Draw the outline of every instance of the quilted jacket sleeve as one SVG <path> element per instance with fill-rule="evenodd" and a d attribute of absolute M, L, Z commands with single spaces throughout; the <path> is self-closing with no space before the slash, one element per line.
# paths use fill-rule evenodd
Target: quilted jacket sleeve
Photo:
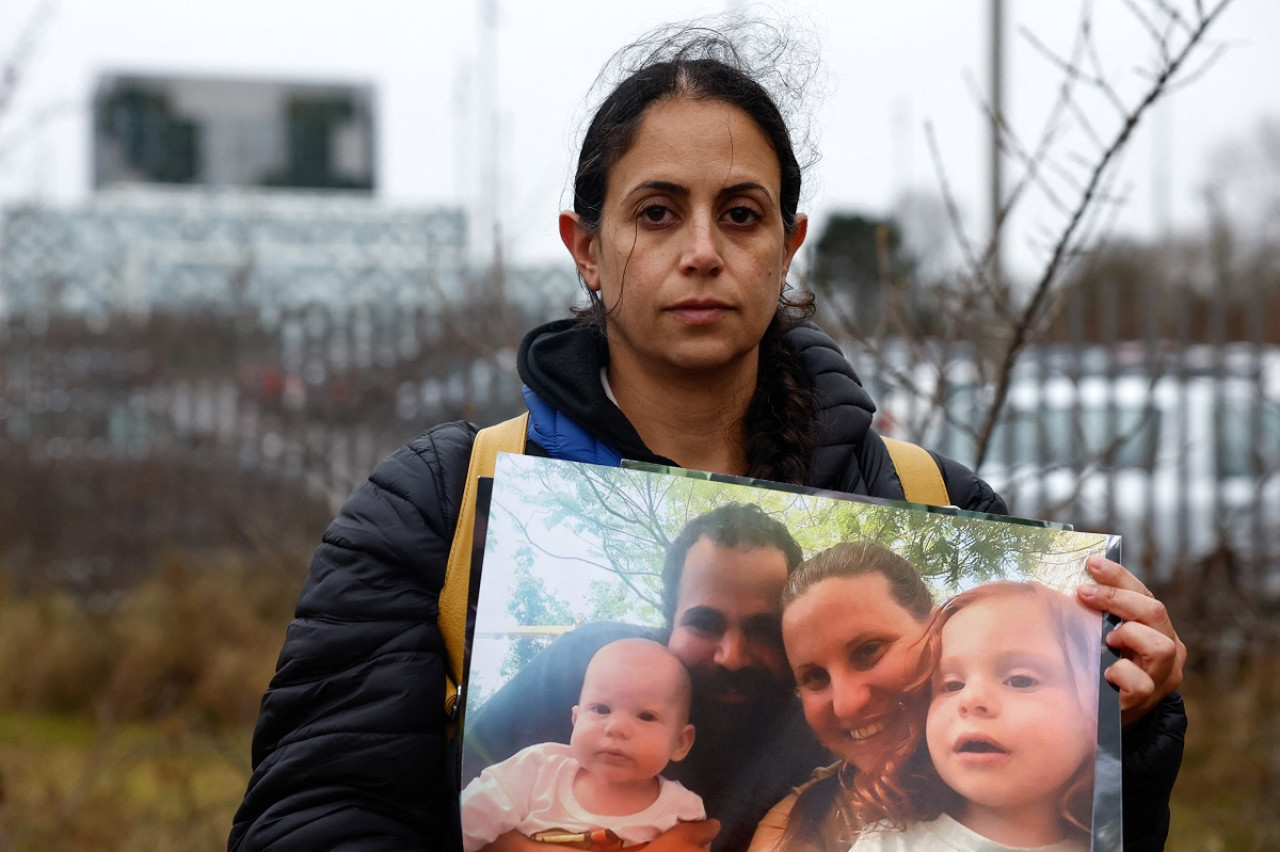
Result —
<path fill-rule="evenodd" d="M 436 625 L 437 603 L 475 430 L 468 424 L 454 423 L 432 429 L 385 459 L 353 494 L 326 531 L 310 569 L 261 711 L 253 742 L 253 773 L 229 840 L 230 850 L 397 849 L 456 849 L 458 792 L 454 778 L 454 757 L 445 740 L 443 640 Z"/>
<path fill-rule="evenodd" d="M 1122 733 L 1124 846 L 1128 852 L 1141 852 L 1163 850 L 1170 830 L 1170 797 L 1182 762 L 1187 719 L 1181 695 L 1175 691 Z"/>

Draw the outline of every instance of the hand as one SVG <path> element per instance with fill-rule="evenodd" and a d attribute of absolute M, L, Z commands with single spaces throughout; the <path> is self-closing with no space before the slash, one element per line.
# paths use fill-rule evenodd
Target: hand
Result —
<path fill-rule="evenodd" d="M 1097 584 L 1081 584 L 1077 595 L 1086 606 L 1118 616 L 1123 622 L 1107 636 L 1107 644 L 1121 655 L 1121 659 L 1106 669 L 1106 679 L 1120 690 L 1122 726 L 1129 727 L 1181 684 L 1187 651 L 1173 627 L 1165 607 L 1141 582 L 1119 564 L 1099 556 L 1090 556 L 1086 566 Z"/>
<path fill-rule="evenodd" d="M 682 822 L 657 837 L 645 846 L 645 852 L 705 852 L 720 830 L 719 820 L 709 819 L 704 821 L 690 822 Z"/>
<path fill-rule="evenodd" d="M 549 852 L 549 850 L 570 848 L 557 845 L 540 843 L 531 839 L 519 832 L 513 830 L 498 836 L 495 840 L 484 847 L 480 852 Z"/>

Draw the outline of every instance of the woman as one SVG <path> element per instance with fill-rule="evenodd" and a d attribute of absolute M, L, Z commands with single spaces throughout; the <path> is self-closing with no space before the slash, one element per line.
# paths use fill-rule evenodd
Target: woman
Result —
<path fill-rule="evenodd" d="M 762 822 L 751 845 L 753 852 L 780 850 L 848 850 L 863 826 L 893 812 L 908 821 L 935 818 L 939 804 L 935 798 L 904 788 L 895 779 L 915 777 L 928 703 L 928 669 L 923 663 L 929 619 L 934 609 L 933 596 L 917 571 L 904 557 L 868 541 L 837 544 L 807 559 L 789 579 L 783 593 L 783 638 L 806 719 L 817 737 L 839 761 L 817 771 L 811 781 L 778 804 Z M 876 782 L 884 776 L 895 780 L 887 785 Z"/>
<path fill-rule="evenodd" d="M 808 227 L 798 208 L 802 175 L 783 116 L 727 37 L 693 28 L 672 38 L 640 43 L 623 57 L 643 56 L 597 111 L 585 135 L 575 178 L 573 210 L 560 214 L 560 232 L 591 298 L 584 315 L 533 329 L 520 348 L 519 366 L 530 411 L 529 452 L 615 465 L 623 457 L 886 497 L 903 495 L 881 440 L 869 429 L 873 406 L 833 341 L 803 319 L 809 305 L 786 290 L 786 275 Z M 230 848 L 317 848 L 351 837 L 367 848 L 455 848 L 457 797 L 442 711 L 443 647 L 434 617 L 475 426 L 455 422 L 430 429 L 381 464 L 331 524 L 317 553 L 255 731 L 252 778 L 232 833 Z M 1182 666 L 1171 626 L 1133 603 L 1142 587 L 1117 565 L 1106 567 L 1097 600 L 1133 622 L 1131 646 L 1143 650 L 1132 705 L 1146 712 L 1176 687 Z M 953 461 L 941 460 L 948 491 L 963 508 L 1003 513 L 1004 505 L 987 485 Z"/>

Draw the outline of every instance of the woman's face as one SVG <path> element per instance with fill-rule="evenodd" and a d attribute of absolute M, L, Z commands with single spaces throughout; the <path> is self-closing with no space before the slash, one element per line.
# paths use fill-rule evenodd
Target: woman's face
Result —
<path fill-rule="evenodd" d="M 902 691 L 917 672 L 925 626 L 893 599 L 887 579 L 877 571 L 858 576 L 830 578 L 816 584 L 784 610 L 782 625 L 784 644 L 808 723 L 822 743 L 837 756 L 865 770 L 884 752 L 902 740 L 904 719 L 898 703 Z"/>
<path fill-rule="evenodd" d="M 561 214 L 561 235 L 573 254 L 586 285 L 599 294 L 607 312 L 611 381 L 624 381 L 637 373 L 659 379 L 720 371 L 754 382 L 757 346 L 776 309 L 789 265 L 804 236 L 804 220 L 790 236 L 784 230 L 780 206 L 781 166 L 768 138 L 749 116 L 737 108 L 718 101 L 676 99 L 659 102 L 646 111 L 630 149 L 616 162 L 609 175 L 600 226 L 596 233 L 584 229 L 575 213 Z"/>

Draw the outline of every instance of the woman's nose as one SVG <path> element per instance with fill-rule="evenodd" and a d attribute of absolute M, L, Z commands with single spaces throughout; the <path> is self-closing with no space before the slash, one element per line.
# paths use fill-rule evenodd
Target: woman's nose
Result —
<path fill-rule="evenodd" d="M 723 265 L 718 246 L 716 228 L 710 217 L 692 216 L 685 229 L 687 240 L 681 260 L 681 267 L 686 273 L 710 275 L 718 273 Z"/>
<path fill-rule="evenodd" d="M 866 713 L 871 697 L 871 690 L 865 680 L 856 676 L 834 676 L 831 683 L 833 712 L 842 721 L 849 724 L 857 724 Z"/>

